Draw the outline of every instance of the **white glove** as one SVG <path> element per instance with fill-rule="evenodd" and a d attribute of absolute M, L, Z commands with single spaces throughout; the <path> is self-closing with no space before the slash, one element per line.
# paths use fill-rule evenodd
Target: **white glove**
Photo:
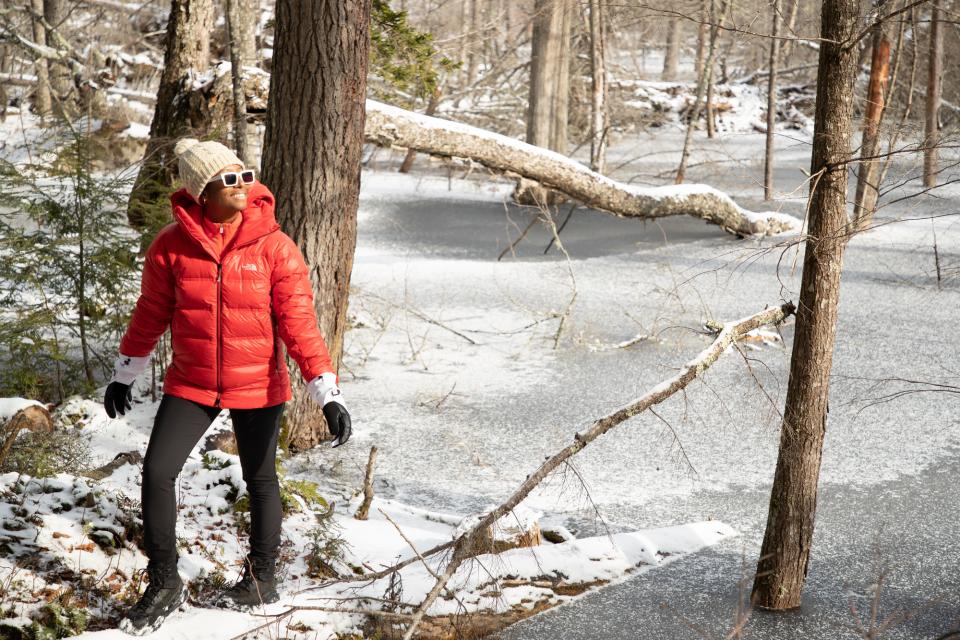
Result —
<path fill-rule="evenodd" d="M 307 384 L 308 391 L 315 402 L 322 407 L 331 402 L 336 402 L 342 406 L 346 407 L 341 391 L 336 382 L 337 380 L 336 374 L 332 372 L 327 372 L 316 377 Z"/>
<path fill-rule="evenodd" d="M 118 382 L 128 385 L 132 384 L 139 374 L 145 370 L 150 361 L 150 355 L 141 357 L 127 356 L 121 353 L 118 356 L 115 362 L 115 369 L 114 374 L 110 382 Z"/>

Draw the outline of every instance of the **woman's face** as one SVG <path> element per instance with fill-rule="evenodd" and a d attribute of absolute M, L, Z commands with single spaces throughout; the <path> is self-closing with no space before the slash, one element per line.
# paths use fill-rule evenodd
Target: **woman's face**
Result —
<path fill-rule="evenodd" d="M 201 195 L 201 201 L 204 206 L 204 210 L 207 216 L 214 221 L 219 222 L 233 218 L 238 212 L 242 212 L 247 207 L 247 196 L 250 186 L 237 179 L 236 185 L 229 187 L 225 186 L 219 176 L 224 173 L 243 171 L 243 166 L 235 164 L 226 166 L 217 173 L 206 186 Z"/>

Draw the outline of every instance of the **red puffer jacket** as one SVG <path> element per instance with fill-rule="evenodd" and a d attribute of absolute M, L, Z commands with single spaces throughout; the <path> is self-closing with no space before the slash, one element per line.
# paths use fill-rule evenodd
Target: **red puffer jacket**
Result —
<path fill-rule="evenodd" d="M 118 351 L 127 356 L 148 356 L 167 327 L 171 327 L 173 356 L 164 381 L 163 392 L 207 405 L 229 408 L 258 408 L 278 404 L 291 399 L 290 385 L 278 335 L 307 381 L 333 369 L 328 350 L 319 331 L 308 272 L 298 246 L 280 230 L 274 215 L 274 196 L 258 181 L 248 191 L 248 202 L 240 226 L 221 259 L 202 227 L 201 208 L 183 189 L 170 196 L 176 221 L 163 229 L 149 247 L 143 269 L 141 293 Z"/>

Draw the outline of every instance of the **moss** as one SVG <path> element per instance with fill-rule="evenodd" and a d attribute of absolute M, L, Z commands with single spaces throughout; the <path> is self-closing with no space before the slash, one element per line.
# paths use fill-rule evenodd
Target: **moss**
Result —
<path fill-rule="evenodd" d="M 53 640 L 78 635 L 85 630 L 89 621 L 89 614 L 85 607 L 78 606 L 71 601 L 71 594 L 67 592 L 59 597 L 59 599 L 46 603 L 34 616 L 34 620 L 28 629 L 26 636 L 32 640 Z"/>

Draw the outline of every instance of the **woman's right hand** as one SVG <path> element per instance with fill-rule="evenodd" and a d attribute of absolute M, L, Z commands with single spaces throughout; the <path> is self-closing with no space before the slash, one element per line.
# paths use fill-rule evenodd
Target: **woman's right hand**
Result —
<path fill-rule="evenodd" d="M 111 418 L 115 418 L 117 414 L 125 415 L 125 411 L 131 408 L 132 392 L 131 385 L 114 381 L 107 386 L 104 398 L 104 405 L 107 415 Z"/>

